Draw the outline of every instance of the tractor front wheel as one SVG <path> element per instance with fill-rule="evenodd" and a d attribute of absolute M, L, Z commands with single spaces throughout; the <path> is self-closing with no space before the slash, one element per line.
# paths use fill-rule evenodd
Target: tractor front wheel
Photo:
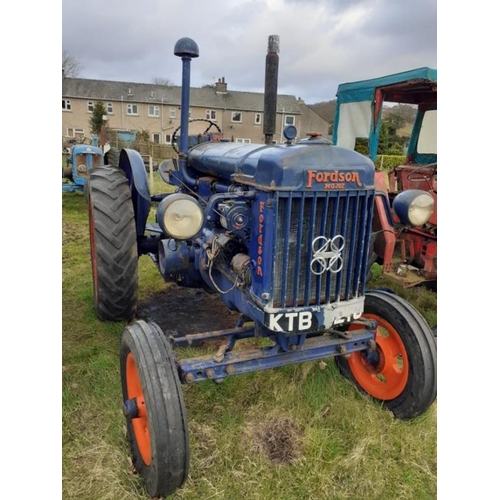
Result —
<path fill-rule="evenodd" d="M 431 329 L 420 313 L 410 304 L 396 295 L 381 291 L 368 291 L 365 297 L 365 310 L 363 317 L 377 321 L 375 344 L 371 349 L 354 353 L 348 358 L 336 357 L 337 364 L 342 374 L 354 383 L 360 391 L 379 401 L 398 418 L 407 419 L 415 417 L 425 412 L 435 400 L 437 392 L 437 355 L 436 344 Z M 348 330 L 354 330 L 361 327 L 353 323 Z"/>
<path fill-rule="evenodd" d="M 183 485 L 187 478 L 189 466 L 189 443 L 188 428 L 181 387 L 176 368 L 172 349 L 161 330 L 156 324 L 139 320 L 125 327 L 122 333 L 120 355 L 121 376 L 124 414 L 127 420 L 127 429 L 131 447 L 133 465 L 145 482 L 148 493 L 153 497 L 168 496 Z"/>
<path fill-rule="evenodd" d="M 92 170 L 86 184 L 87 189 L 85 194 L 88 204 L 91 260 L 93 279 L 94 305 L 97 316 L 102 320 L 117 321 L 128 320 L 135 315 L 138 297 L 138 255 L 133 203 L 127 179 L 123 171 L 113 167 L 101 166 Z"/>

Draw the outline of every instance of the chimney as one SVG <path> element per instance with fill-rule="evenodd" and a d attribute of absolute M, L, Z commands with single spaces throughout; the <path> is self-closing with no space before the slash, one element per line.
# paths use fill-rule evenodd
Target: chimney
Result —
<path fill-rule="evenodd" d="M 227 84 L 225 81 L 225 77 L 221 77 L 223 78 L 219 78 L 215 85 L 215 89 L 216 93 L 227 93 Z"/>

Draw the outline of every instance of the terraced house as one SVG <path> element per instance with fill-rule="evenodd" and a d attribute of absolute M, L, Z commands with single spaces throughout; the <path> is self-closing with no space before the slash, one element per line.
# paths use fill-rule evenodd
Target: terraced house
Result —
<path fill-rule="evenodd" d="M 91 137 L 89 120 L 97 102 L 102 101 L 106 107 L 108 128 L 125 133 L 148 131 L 151 141 L 158 144 L 171 144 L 172 136 L 180 124 L 181 86 L 176 86 L 97 80 L 65 77 L 63 71 L 62 88 L 62 139 Z M 228 140 L 244 143 L 264 143 L 263 125 L 264 93 L 233 91 L 229 90 L 225 78 L 219 78 L 215 85 L 191 89 L 190 98 L 190 120 L 196 120 L 190 123 L 189 134 L 196 134 L 205 130 L 209 124 L 201 120 L 210 120 L 217 125 Z M 300 99 L 290 95 L 278 95 L 277 100 L 276 128 L 274 140 L 278 143 L 283 142 L 282 129 L 287 125 L 295 125 L 298 130 L 298 138 L 305 138 L 308 133 L 317 132 L 328 138 L 329 124 Z"/>

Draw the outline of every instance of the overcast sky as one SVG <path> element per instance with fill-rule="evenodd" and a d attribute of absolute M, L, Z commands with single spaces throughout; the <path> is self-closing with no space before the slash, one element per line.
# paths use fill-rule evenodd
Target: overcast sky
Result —
<path fill-rule="evenodd" d="M 62 0 L 62 48 L 79 61 L 82 67 L 79 76 L 83 78 L 149 83 L 156 77 L 168 79 L 175 85 L 181 85 L 181 60 L 173 55 L 173 48 L 178 38 L 191 37 L 199 45 L 200 57 L 192 61 L 191 85 L 198 87 L 224 77 L 230 90 L 263 92 L 265 61 L 269 35 L 279 35 L 280 41 L 278 92 L 303 98 L 308 104 L 334 99 L 338 83 L 381 76 L 424 66 L 437 68 L 437 0 L 156 0 Z"/>

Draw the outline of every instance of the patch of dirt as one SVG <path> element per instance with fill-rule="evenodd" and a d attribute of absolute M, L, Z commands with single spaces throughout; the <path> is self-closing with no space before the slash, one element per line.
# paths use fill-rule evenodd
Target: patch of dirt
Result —
<path fill-rule="evenodd" d="M 149 321 L 156 322 L 166 335 L 171 335 L 176 337 L 191 334 L 217 330 L 234 328 L 240 314 L 234 311 L 230 311 L 217 294 L 210 294 L 201 289 L 183 288 L 169 282 L 162 291 L 151 295 L 148 299 L 138 303 L 137 317 Z"/>
<path fill-rule="evenodd" d="M 253 451 L 266 454 L 271 462 L 281 465 L 291 464 L 296 459 L 300 457 L 302 453 L 302 438 L 304 431 L 291 417 L 274 417 L 268 421 L 255 423 L 248 426 L 246 432 L 252 444 Z"/>

